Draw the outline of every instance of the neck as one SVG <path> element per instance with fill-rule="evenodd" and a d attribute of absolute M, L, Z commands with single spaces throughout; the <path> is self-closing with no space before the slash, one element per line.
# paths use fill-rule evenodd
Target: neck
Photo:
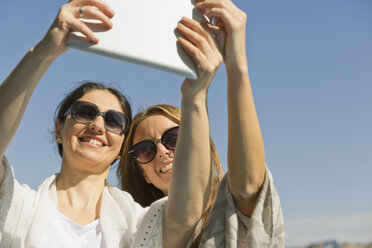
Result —
<path fill-rule="evenodd" d="M 100 217 L 99 216 L 101 201 L 103 191 L 109 171 L 109 167 L 100 173 L 94 174 L 95 173 L 80 170 L 75 167 L 63 164 L 60 173 L 57 178 L 56 183 L 57 188 L 58 208 L 60 212 L 74 221 L 79 224 L 86 224 Z"/>

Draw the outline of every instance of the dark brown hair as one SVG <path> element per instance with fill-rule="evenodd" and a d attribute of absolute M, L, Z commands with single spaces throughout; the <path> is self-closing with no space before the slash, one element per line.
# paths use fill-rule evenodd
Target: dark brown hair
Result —
<path fill-rule="evenodd" d="M 181 115 L 181 110 L 177 107 L 170 105 L 160 104 L 158 105 L 153 105 L 144 111 L 139 113 L 134 117 L 128 133 L 127 138 L 122 151 L 121 158 L 117 171 L 117 175 L 122 189 L 130 193 L 136 202 L 137 202 L 144 207 L 148 206 L 155 201 L 165 196 L 163 192 L 152 184 L 146 182 L 140 167 L 129 155 L 128 152 L 133 145 L 134 134 L 139 124 L 145 119 L 154 115 L 162 115 L 178 124 L 180 123 Z M 219 160 L 217 152 L 212 139 L 210 139 L 212 162 L 214 166 L 213 172 L 214 176 L 212 182 L 211 191 L 207 205 L 202 217 L 203 223 L 203 229 L 213 202 L 216 196 L 218 185 L 222 178 L 223 169 Z M 199 235 L 191 247 L 197 247 L 200 241 L 200 235 Z"/>

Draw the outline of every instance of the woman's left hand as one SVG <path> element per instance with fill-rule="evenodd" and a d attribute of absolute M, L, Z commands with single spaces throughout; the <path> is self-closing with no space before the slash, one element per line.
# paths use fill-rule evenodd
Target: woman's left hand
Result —
<path fill-rule="evenodd" d="M 247 18 L 246 13 L 236 7 L 231 0 L 196 0 L 196 9 L 211 19 L 214 19 L 214 25 L 208 25 L 213 32 L 224 59 L 225 64 L 227 67 L 232 66 L 239 66 L 246 64 L 245 39 L 246 24 Z"/>
<path fill-rule="evenodd" d="M 187 78 L 182 85 L 181 90 L 183 96 L 186 97 L 190 96 L 195 97 L 199 95 L 205 98 L 209 85 L 213 78 L 223 59 L 218 47 L 217 41 L 214 39 L 212 31 L 208 27 L 206 20 L 197 21 L 184 17 L 179 24 L 177 28 L 181 35 L 178 39 L 179 43 L 185 51 L 191 58 L 194 62 L 198 75 L 198 79 L 194 80 Z"/>

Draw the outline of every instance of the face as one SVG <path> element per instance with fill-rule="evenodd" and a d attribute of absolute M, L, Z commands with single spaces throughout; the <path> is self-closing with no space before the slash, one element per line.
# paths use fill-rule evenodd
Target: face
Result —
<path fill-rule="evenodd" d="M 124 135 L 115 134 L 106 130 L 104 120 L 102 116 L 97 116 L 92 123 L 85 124 L 76 122 L 69 113 L 63 125 L 57 124 L 56 134 L 61 140 L 59 141 L 63 146 L 62 165 L 66 164 L 75 168 L 93 173 L 101 173 L 108 170 L 111 164 L 117 157 L 120 151 L 124 139 Z M 107 90 L 94 90 L 88 92 L 78 100 L 93 103 L 98 107 L 101 112 L 105 112 L 108 110 L 113 110 L 123 112 L 121 105 L 117 97 Z"/>
<path fill-rule="evenodd" d="M 154 158 L 150 163 L 144 164 L 138 164 L 142 169 L 145 179 L 148 183 L 152 183 L 154 186 L 163 191 L 164 195 L 168 195 L 168 189 L 170 181 L 170 177 L 172 169 L 174 153 L 172 150 L 168 150 L 161 142 L 157 142 L 157 153 Z M 177 126 L 179 125 L 166 117 L 162 115 L 154 115 L 149 117 L 148 117 L 140 123 L 137 127 L 133 137 L 133 145 L 143 140 L 156 140 L 160 139 L 164 132 L 173 127 Z"/>

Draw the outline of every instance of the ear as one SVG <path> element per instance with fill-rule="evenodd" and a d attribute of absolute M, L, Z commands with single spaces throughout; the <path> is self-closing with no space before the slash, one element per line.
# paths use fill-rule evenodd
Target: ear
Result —
<path fill-rule="evenodd" d="M 58 119 L 57 119 L 55 123 L 55 135 L 57 142 L 57 143 L 61 144 L 63 140 L 62 139 L 61 131 L 63 126 Z"/>

